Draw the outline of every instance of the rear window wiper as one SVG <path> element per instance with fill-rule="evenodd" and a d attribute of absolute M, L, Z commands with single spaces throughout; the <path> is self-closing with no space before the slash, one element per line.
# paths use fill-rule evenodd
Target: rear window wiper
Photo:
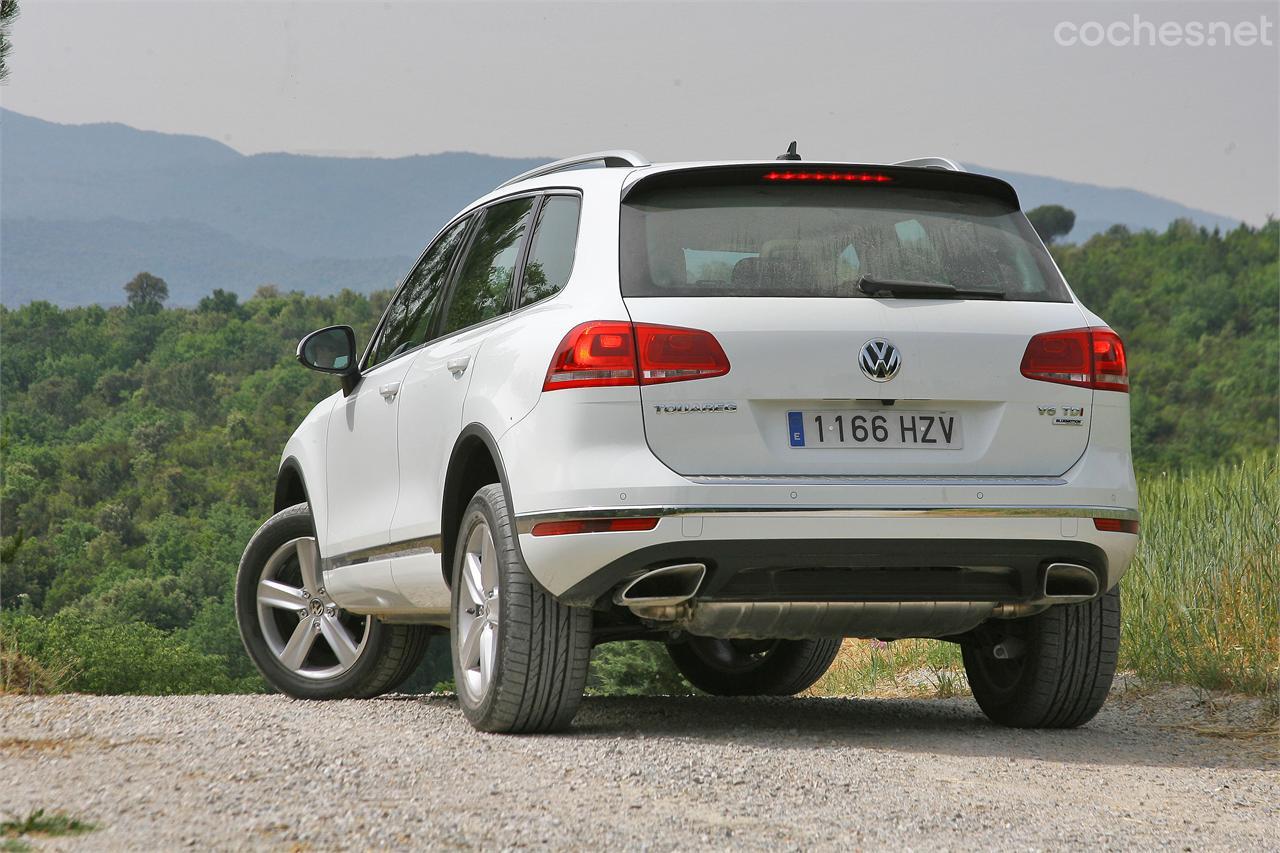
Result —
<path fill-rule="evenodd" d="M 1005 299 L 1005 292 L 998 290 L 983 290 L 961 289 L 945 282 L 925 282 L 879 279 L 862 274 L 857 281 L 857 288 L 869 296 L 891 296 L 899 298 L 976 298 Z"/>

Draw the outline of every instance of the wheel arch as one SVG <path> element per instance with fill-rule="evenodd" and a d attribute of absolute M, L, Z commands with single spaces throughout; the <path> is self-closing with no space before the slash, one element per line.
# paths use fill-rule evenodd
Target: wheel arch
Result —
<path fill-rule="evenodd" d="M 290 456 L 283 461 L 277 475 L 273 506 L 273 512 L 279 512 L 289 507 L 303 503 L 309 503 L 309 495 L 301 465 L 295 457 Z"/>
<path fill-rule="evenodd" d="M 482 486 L 494 483 L 501 485 L 510 513 L 515 512 L 508 480 L 497 442 L 487 428 L 478 423 L 473 423 L 462 430 L 455 443 L 446 471 L 441 506 L 441 567 L 446 585 L 451 587 L 453 554 L 463 513 L 471 499 Z"/>

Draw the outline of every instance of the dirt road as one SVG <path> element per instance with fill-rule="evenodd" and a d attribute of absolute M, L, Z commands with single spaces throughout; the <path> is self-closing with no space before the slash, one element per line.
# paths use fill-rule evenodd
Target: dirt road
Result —
<path fill-rule="evenodd" d="M 1009 731 L 987 724 L 969 698 L 921 700 L 824 699 L 736 700 L 701 698 L 587 699 L 571 735 L 536 737 L 481 736 L 468 729 L 451 697 L 393 697 L 363 702 L 307 703 L 276 697 L 0 697 L 0 812 L 20 816 L 38 808 L 65 811 L 99 826 L 86 835 L 37 841 L 39 847 L 162 849 L 185 847 L 297 849 L 456 847 L 792 848 L 933 849 L 1175 848 L 1276 849 L 1280 842 L 1280 777 L 1265 740 L 1204 736 L 1187 727 L 1196 699 L 1186 690 L 1150 696 L 1120 695 L 1087 728 L 1066 732 Z"/>

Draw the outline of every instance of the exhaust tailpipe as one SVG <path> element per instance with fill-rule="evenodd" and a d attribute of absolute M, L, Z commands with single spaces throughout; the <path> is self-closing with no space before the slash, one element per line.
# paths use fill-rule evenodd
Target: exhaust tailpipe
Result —
<path fill-rule="evenodd" d="M 615 603 L 632 608 L 651 608 L 678 605 L 690 599 L 695 595 L 705 576 L 706 566 L 701 563 L 686 563 L 661 567 L 648 571 L 618 589 L 613 598 Z"/>
<path fill-rule="evenodd" d="M 1050 564 L 1045 570 L 1043 592 L 1044 599 L 1056 603 L 1080 602 L 1093 599 L 1099 594 L 1100 586 L 1097 576 L 1090 568 L 1076 564 L 1059 562 Z"/>

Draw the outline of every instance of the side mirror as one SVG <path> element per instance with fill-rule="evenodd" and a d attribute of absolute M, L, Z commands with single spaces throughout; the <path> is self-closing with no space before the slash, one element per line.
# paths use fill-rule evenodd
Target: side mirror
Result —
<path fill-rule="evenodd" d="M 320 329 L 305 336 L 298 345 L 296 356 L 301 363 L 310 369 L 342 377 L 344 394 L 349 395 L 354 388 L 359 376 L 357 364 L 356 340 L 354 330 L 345 324 Z"/>

